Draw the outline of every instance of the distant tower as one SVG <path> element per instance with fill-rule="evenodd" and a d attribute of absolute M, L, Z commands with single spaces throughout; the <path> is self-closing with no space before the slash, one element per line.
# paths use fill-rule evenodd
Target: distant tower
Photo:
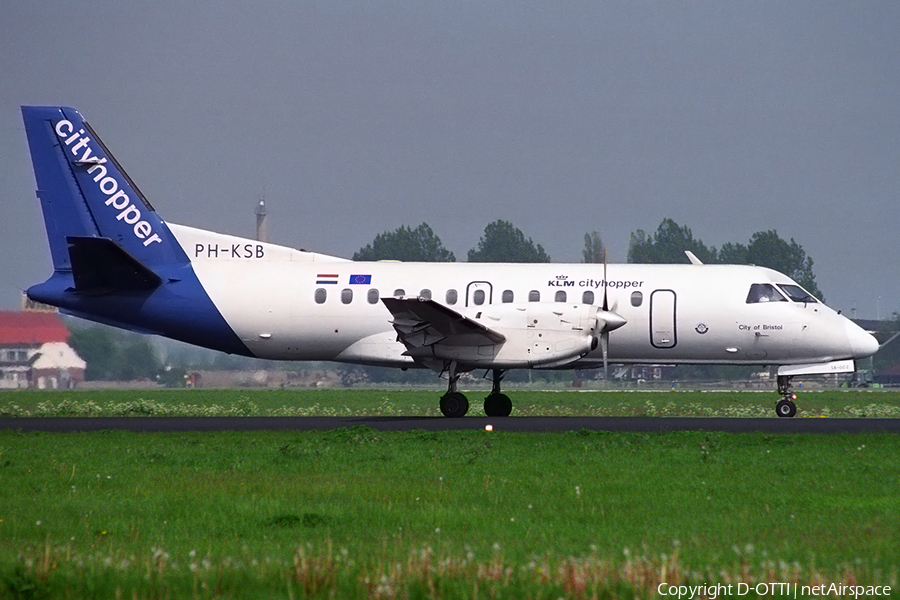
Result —
<path fill-rule="evenodd" d="M 261 197 L 255 210 L 256 218 L 256 237 L 257 241 L 268 242 L 267 217 L 265 201 L 264 197 Z"/>

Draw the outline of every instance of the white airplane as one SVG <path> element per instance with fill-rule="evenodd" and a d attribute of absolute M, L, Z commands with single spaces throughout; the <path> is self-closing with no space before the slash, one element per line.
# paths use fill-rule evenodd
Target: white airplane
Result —
<path fill-rule="evenodd" d="M 853 372 L 855 360 L 873 355 L 879 346 L 874 337 L 820 302 L 784 274 L 758 266 L 702 265 L 690 254 L 691 265 L 514 264 L 359 262 L 164 222 L 78 112 L 70 107 L 24 107 L 22 111 L 54 267 L 51 278 L 26 290 L 30 299 L 59 307 L 65 313 L 122 328 L 155 334 L 225 352 L 267 359 L 327 361 L 406 368 L 426 367 L 448 378 L 448 390 L 439 401 L 443 415 L 462 418 L 470 404 L 456 386 L 461 373 L 483 369 L 492 373 L 493 389 L 483 403 L 488 416 L 509 416 L 513 404 L 501 390 L 502 375 L 510 369 L 590 368 L 615 363 L 777 365 L 778 416 L 790 417 L 797 413 L 790 382 L 795 375 Z"/>

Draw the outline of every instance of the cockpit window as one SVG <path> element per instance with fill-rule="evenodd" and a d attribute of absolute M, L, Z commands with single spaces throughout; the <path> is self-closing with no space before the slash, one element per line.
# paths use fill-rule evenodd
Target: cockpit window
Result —
<path fill-rule="evenodd" d="M 779 288 L 793 301 L 797 302 L 812 303 L 818 302 L 813 296 L 797 285 L 783 284 L 779 284 Z"/>
<path fill-rule="evenodd" d="M 766 302 L 787 301 L 783 295 L 771 284 L 752 284 L 748 295 L 746 301 L 747 304 Z"/>

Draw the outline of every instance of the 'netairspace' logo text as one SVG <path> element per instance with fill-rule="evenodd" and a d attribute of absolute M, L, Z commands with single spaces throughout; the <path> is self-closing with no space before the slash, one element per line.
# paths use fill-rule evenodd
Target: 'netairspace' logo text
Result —
<path fill-rule="evenodd" d="M 660 583 L 656 591 L 663 596 L 671 596 L 680 600 L 704 597 L 710 600 L 725 596 L 744 596 L 752 592 L 759 596 L 782 596 L 796 598 L 814 596 L 831 596 L 855 598 L 886 596 L 891 594 L 891 586 L 868 586 L 837 584 L 824 584 L 813 586 L 792 583 L 779 582 L 775 583 L 760 583 L 753 585 L 743 583 L 688 586 L 690 585 L 670 585 L 666 583 Z"/>
<path fill-rule="evenodd" d="M 111 176 L 107 176 L 106 159 L 92 156 L 93 151 L 88 144 L 90 137 L 79 137 L 85 134 L 85 130 L 81 129 L 76 132 L 73 124 L 69 121 L 64 119 L 56 123 L 55 128 L 56 133 L 76 158 L 75 163 L 79 165 L 92 165 L 86 172 L 91 175 L 96 171 L 93 181 L 98 183 L 98 188 L 108 197 L 104 204 L 122 212 L 117 213 L 116 219 L 133 226 L 133 233 L 138 239 L 143 240 L 143 246 L 147 246 L 153 243 L 161 243 L 160 237 L 153 232 L 152 225 L 145 220 L 141 220 L 141 212 L 130 200 L 127 194 L 120 190 L 119 182 Z M 77 154 L 83 149 L 82 156 Z"/>

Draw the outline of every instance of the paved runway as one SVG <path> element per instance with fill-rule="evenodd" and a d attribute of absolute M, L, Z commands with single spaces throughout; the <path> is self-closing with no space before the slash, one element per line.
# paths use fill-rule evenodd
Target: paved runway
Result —
<path fill-rule="evenodd" d="M 883 432 L 900 433 L 900 419 L 851 418 L 730 418 L 678 417 L 507 417 L 503 418 L 469 417 L 454 419 L 439 417 L 21 417 L 17 418 L 0 418 L 0 430 L 60 432 L 119 430 L 139 432 L 167 432 L 311 430 L 329 430 L 361 426 L 384 431 L 408 431 L 483 430 L 490 424 L 494 431 L 535 432 L 561 432 L 585 430 L 619 432 L 650 432 L 695 431 L 791 433 L 864 433 Z"/>

